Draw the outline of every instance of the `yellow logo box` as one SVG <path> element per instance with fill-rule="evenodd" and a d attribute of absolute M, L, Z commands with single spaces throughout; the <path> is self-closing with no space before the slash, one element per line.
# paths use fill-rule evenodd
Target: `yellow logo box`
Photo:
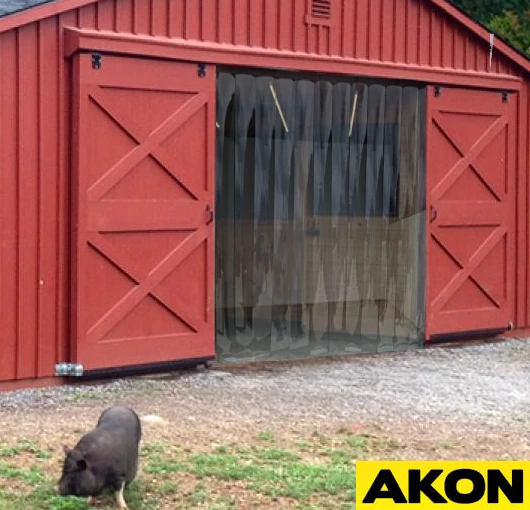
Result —
<path fill-rule="evenodd" d="M 434 509 L 455 510 L 465 508 L 469 510 L 487 509 L 491 508 L 501 510 L 530 509 L 530 462 L 490 461 L 358 461 L 356 465 L 356 506 L 357 510 Z"/>

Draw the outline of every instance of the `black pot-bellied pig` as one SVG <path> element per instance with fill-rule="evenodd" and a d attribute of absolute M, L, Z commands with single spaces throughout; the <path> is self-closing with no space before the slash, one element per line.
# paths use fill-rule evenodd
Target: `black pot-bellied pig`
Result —
<path fill-rule="evenodd" d="M 133 410 L 126 407 L 114 406 L 106 410 L 101 414 L 96 428 L 83 436 L 72 450 L 65 448 L 66 459 L 64 463 L 62 476 L 58 485 L 58 493 L 63 496 L 70 496 L 89 497 L 89 503 L 93 503 L 95 497 L 99 496 L 102 492 L 109 489 L 115 491 L 118 507 L 123 510 L 127 509 L 123 494 L 124 488 L 130 484 L 137 474 L 138 466 L 139 444 L 142 434 L 140 421 L 137 415 Z"/>

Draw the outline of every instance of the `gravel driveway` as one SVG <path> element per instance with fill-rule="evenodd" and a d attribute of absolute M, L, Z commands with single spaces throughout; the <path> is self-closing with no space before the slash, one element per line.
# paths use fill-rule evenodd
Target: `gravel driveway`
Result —
<path fill-rule="evenodd" d="M 31 436 L 48 434 L 63 438 L 93 425 L 99 412 L 109 403 L 120 402 L 132 405 L 143 415 L 156 415 L 164 421 L 151 433 L 165 436 L 178 435 L 180 441 L 206 442 L 230 438 L 237 440 L 261 430 L 270 430 L 280 434 L 301 434 L 313 430 L 336 430 L 341 427 L 375 430 L 417 446 L 410 455 L 419 456 L 423 445 L 442 440 L 460 444 L 459 455 L 477 456 L 502 455 L 530 459 L 528 428 L 530 421 L 530 340 L 509 340 L 501 342 L 454 348 L 431 348 L 426 350 L 247 365 L 218 365 L 207 371 L 191 371 L 106 382 L 95 385 L 72 386 L 41 390 L 31 390 L 0 394 L 0 425 L 4 433 Z"/>

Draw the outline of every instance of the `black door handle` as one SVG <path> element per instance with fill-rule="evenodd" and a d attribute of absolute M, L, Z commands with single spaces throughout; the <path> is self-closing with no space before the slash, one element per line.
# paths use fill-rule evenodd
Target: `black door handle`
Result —
<path fill-rule="evenodd" d="M 206 208 L 207 217 L 206 224 L 208 225 L 213 222 L 214 218 L 214 212 L 213 208 L 209 205 L 207 205 Z"/>

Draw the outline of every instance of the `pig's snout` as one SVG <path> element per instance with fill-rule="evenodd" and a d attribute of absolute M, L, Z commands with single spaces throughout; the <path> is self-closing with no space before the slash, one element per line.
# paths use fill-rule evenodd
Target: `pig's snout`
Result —
<path fill-rule="evenodd" d="M 60 496 L 84 496 L 87 488 L 85 480 L 80 480 L 76 475 L 67 474 L 60 479 L 57 489 Z M 85 481 L 85 483 L 82 482 Z"/>

